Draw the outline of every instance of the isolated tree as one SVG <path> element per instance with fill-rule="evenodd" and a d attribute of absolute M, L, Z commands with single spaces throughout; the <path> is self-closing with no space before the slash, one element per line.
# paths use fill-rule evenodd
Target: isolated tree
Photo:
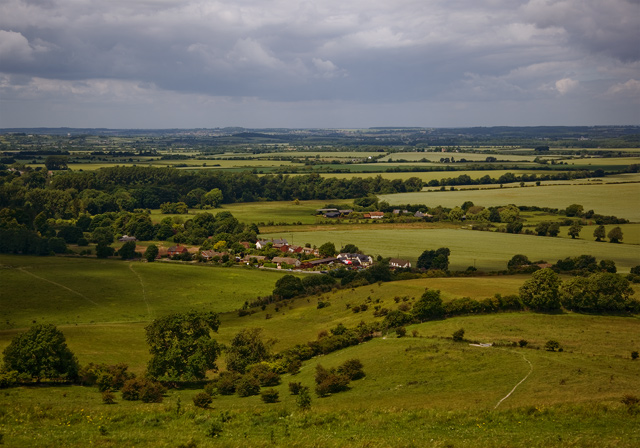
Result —
<path fill-rule="evenodd" d="M 579 221 L 574 221 L 569 228 L 568 233 L 568 235 L 572 237 L 573 240 L 574 238 L 579 237 L 580 231 L 581 233 L 582 226 Z"/>
<path fill-rule="evenodd" d="M 521 268 L 521 267 L 530 265 L 531 263 L 527 256 L 521 254 L 517 254 L 512 257 L 507 264 L 507 268 L 510 270 Z"/>
<path fill-rule="evenodd" d="M 336 250 L 335 245 L 331 242 L 326 242 L 319 247 L 318 250 L 321 256 L 328 257 L 332 257 L 336 254 Z"/>
<path fill-rule="evenodd" d="M 153 245 L 149 245 L 145 251 L 144 255 L 145 259 L 149 262 L 154 262 L 159 252 L 159 250 L 157 246 L 152 244 Z"/>
<path fill-rule="evenodd" d="M 135 255 L 136 243 L 133 241 L 129 241 L 124 243 L 122 247 L 118 250 L 118 255 L 124 260 L 131 259 L 135 257 Z"/>
<path fill-rule="evenodd" d="M 604 225 L 600 225 L 594 230 L 593 235 L 598 242 L 603 240 L 605 237 L 605 229 Z"/>
<path fill-rule="evenodd" d="M 72 380 L 77 378 L 79 369 L 78 361 L 67 345 L 64 335 L 53 324 L 40 324 L 32 327 L 26 332 L 15 336 L 3 353 L 5 370 L 13 370 L 30 376 L 38 381 L 42 379 L 67 379 Z"/>
<path fill-rule="evenodd" d="M 547 230 L 547 234 L 552 237 L 556 237 L 559 233 L 560 229 L 560 224 L 557 222 L 551 222 Z"/>
<path fill-rule="evenodd" d="M 615 227 L 609 231 L 607 235 L 608 239 L 609 237 L 609 242 L 614 243 L 619 243 L 622 241 L 623 237 L 622 229 L 619 227 Z"/>
<path fill-rule="evenodd" d="M 205 378 L 207 371 L 217 369 L 215 362 L 220 352 L 220 346 L 211 336 L 211 332 L 217 332 L 220 322 L 217 314 L 212 312 L 201 312 L 191 311 L 184 313 L 175 313 L 156 319 L 146 327 L 146 338 L 152 357 L 148 365 L 148 374 L 154 378 L 166 381 L 200 380 Z"/>
<path fill-rule="evenodd" d="M 524 304 L 531 309 L 541 311 L 550 311 L 560 309 L 560 302 L 559 289 L 561 281 L 557 274 L 549 268 L 545 268 L 533 273 L 530 279 L 523 284 L 520 289 L 520 296 Z"/>
<path fill-rule="evenodd" d="M 230 344 L 226 350 L 226 362 L 228 370 L 244 374 L 249 365 L 268 360 L 270 357 L 269 344 L 262 340 L 262 328 L 245 328 L 235 335 Z"/>
<path fill-rule="evenodd" d="M 440 291 L 429 289 L 414 304 L 411 312 L 414 318 L 423 321 L 441 318 L 444 314 L 444 309 L 442 300 L 440 296 Z"/>

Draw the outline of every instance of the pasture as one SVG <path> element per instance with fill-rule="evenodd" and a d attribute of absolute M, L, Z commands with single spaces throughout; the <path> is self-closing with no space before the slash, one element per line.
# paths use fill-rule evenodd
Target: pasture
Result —
<path fill-rule="evenodd" d="M 531 206 L 549 207 L 563 209 L 572 204 L 582 204 L 585 210 L 593 210 L 597 213 L 605 215 L 613 215 L 628 219 L 633 222 L 640 222 L 640 184 L 636 183 L 612 184 L 583 184 L 572 185 L 542 185 L 538 187 L 512 188 L 496 188 L 477 190 L 437 191 L 428 191 L 383 195 L 379 195 L 380 200 L 385 200 L 392 205 L 399 204 L 425 204 L 429 206 L 441 205 L 445 207 L 461 206 L 465 201 L 471 201 L 475 204 L 487 207 L 511 204 Z"/>
<path fill-rule="evenodd" d="M 392 232 L 381 223 L 379 230 L 376 223 L 358 226 L 358 230 L 349 230 L 348 226 L 319 226 L 312 230 L 296 232 L 294 228 L 285 233 L 263 234 L 268 238 L 293 238 L 296 244 L 308 243 L 319 246 L 327 242 L 333 242 L 337 249 L 347 244 L 354 244 L 365 253 L 375 256 L 390 257 L 407 259 L 415 263 L 418 257 L 424 250 L 447 247 L 451 249 L 450 270 L 464 270 L 470 266 L 474 266 L 479 270 L 504 270 L 509 259 L 516 254 L 525 254 L 532 260 L 544 260 L 554 263 L 559 259 L 582 254 L 594 255 L 597 259 L 609 259 L 615 261 L 619 272 L 628 272 L 631 267 L 640 264 L 640 246 L 629 244 L 613 244 L 592 240 L 590 226 L 582 229 L 583 239 L 575 239 L 543 237 L 530 235 L 475 231 L 463 229 L 441 228 L 394 228 Z"/>

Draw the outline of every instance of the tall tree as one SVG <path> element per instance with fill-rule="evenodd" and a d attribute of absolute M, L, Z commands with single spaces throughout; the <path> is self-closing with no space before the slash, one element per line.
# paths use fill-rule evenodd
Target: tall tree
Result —
<path fill-rule="evenodd" d="M 571 225 L 568 231 L 568 235 L 572 237 L 572 239 L 574 239 L 579 236 L 580 232 L 581 232 L 582 226 L 579 221 L 575 220 Z"/>
<path fill-rule="evenodd" d="M 604 225 L 600 225 L 594 230 L 593 235 L 598 242 L 605 238 L 605 229 Z"/>
<path fill-rule="evenodd" d="M 561 284 L 561 280 L 555 272 L 549 268 L 545 268 L 533 273 L 531 278 L 524 283 L 520 289 L 520 295 L 523 302 L 526 306 L 534 310 L 543 311 L 552 311 L 560 308 L 559 288 Z"/>
<path fill-rule="evenodd" d="M 201 312 L 191 311 L 186 313 L 174 313 L 155 320 L 145 328 L 146 332 L 146 338 L 152 357 L 148 365 L 148 374 L 156 379 L 169 381 L 198 380 L 205 378 L 207 371 L 218 369 L 215 362 L 221 350 L 220 346 L 211 336 L 211 332 L 217 332 L 220 322 L 217 314 L 212 312 Z"/>
<path fill-rule="evenodd" d="M 619 227 L 615 227 L 609 231 L 607 235 L 608 238 L 611 243 L 619 243 L 622 241 L 623 237 L 622 229 Z"/>
<path fill-rule="evenodd" d="M 26 332 L 15 337 L 4 351 L 4 365 L 6 369 L 29 375 L 38 381 L 42 379 L 75 379 L 78 375 L 79 365 L 75 356 L 68 347 L 63 333 L 51 324 L 40 324 L 32 327 Z"/>

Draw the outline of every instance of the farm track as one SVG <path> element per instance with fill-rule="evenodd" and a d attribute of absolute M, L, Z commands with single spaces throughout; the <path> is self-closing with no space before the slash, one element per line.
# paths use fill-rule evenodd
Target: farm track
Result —
<path fill-rule="evenodd" d="M 520 354 L 525 361 L 529 364 L 530 368 L 530 369 L 526 376 L 515 385 L 512 390 L 495 405 L 494 409 L 497 409 L 501 403 L 511 396 L 514 391 L 525 381 L 526 381 L 533 371 L 533 366 L 531 362 L 526 358 L 524 354 Z"/>
<path fill-rule="evenodd" d="M 149 320 L 153 320 L 153 314 L 150 307 L 149 303 L 147 299 L 145 286 L 141 276 L 133 269 L 133 265 L 131 262 L 129 265 L 129 269 L 135 274 L 138 279 L 142 289 L 142 297 L 146 307 Z"/>
<path fill-rule="evenodd" d="M 24 273 L 57 286 L 66 290 L 72 293 L 93 304 L 98 307 L 104 308 L 104 307 L 83 294 L 68 287 L 64 285 L 45 278 L 37 275 L 24 269 L 23 267 L 18 268 L 18 270 Z"/>

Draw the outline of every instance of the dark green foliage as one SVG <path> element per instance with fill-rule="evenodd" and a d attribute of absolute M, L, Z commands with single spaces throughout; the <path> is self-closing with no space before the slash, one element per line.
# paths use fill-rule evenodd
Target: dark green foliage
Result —
<path fill-rule="evenodd" d="M 211 403 L 212 403 L 213 399 L 211 395 L 209 393 L 205 392 L 198 392 L 192 399 L 195 406 L 201 408 L 208 408 Z"/>
<path fill-rule="evenodd" d="M 279 398 L 279 392 L 274 389 L 269 389 L 262 391 L 260 395 L 263 402 L 268 403 L 274 403 L 278 402 Z"/>
<path fill-rule="evenodd" d="M 395 332 L 398 338 L 404 337 L 406 334 L 406 329 L 404 326 L 400 326 L 395 329 Z"/>
<path fill-rule="evenodd" d="M 83 238 L 83 231 L 80 227 L 74 226 L 64 226 L 60 228 L 57 234 L 58 237 L 64 239 L 65 242 L 69 244 L 76 244 L 80 238 Z"/>
<path fill-rule="evenodd" d="M 235 335 L 226 350 L 226 362 L 228 370 L 240 373 L 244 373 L 249 365 L 268 360 L 270 356 L 268 345 L 262 339 L 262 328 L 245 328 Z"/>
<path fill-rule="evenodd" d="M 185 313 L 175 313 L 155 320 L 145 328 L 146 332 L 146 338 L 152 357 L 148 365 L 148 372 L 152 377 L 164 380 L 175 381 L 202 379 L 206 376 L 206 372 L 217 368 L 215 362 L 220 351 L 218 343 L 211 338 L 211 331 L 217 331 L 219 324 L 219 319 L 217 313 L 192 311 Z"/>
<path fill-rule="evenodd" d="M 118 254 L 123 260 L 130 259 L 134 258 L 135 256 L 136 243 L 133 241 L 129 241 L 124 243 L 122 247 L 118 250 Z"/>
<path fill-rule="evenodd" d="M 79 372 L 79 381 L 84 385 L 90 386 L 97 385 L 100 391 L 110 390 L 115 391 L 121 389 L 126 381 L 135 377 L 134 373 L 128 372 L 128 365 L 124 363 L 120 363 L 113 365 L 89 363 L 81 368 Z"/>
<path fill-rule="evenodd" d="M 460 328 L 460 329 L 454 332 L 452 336 L 453 340 L 457 342 L 461 342 L 464 341 L 464 337 L 465 331 L 463 328 Z"/>
<path fill-rule="evenodd" d="M 631 359 L 633 360 L 637 360 L 639 357 L 639 352 L 637 351 L 632 351 L 631 354 Z"/>
<path fill-rule="evenodd" d="M 302 383 L 298 382 L 289 382 L 288 386 L 289 388 L 290 393 L 293 395 L 298 395 L 303 386 L 302 387 Z"/>
<path fill-rule="evenodd" d="M 360 251 L 359 249 L 356 245 L 352 244 L 346 244 L 345 246 L 341 248 L 340 252 L 343 253 L 360 253 Z"/>
<path fill-rule="evenodd" d="M 148 379 L 130 379 L 125 382 L 121 390 L 122 397 L 124 400 L 131 401 L 140 400 L 146 403 L 157 403 L 162 402 L 164 394 L 166 390 L 162 384 Z"/>
<path fill-rule="evenodd" d="M 562 303 L 565 308 L 575 311 L 586 312 L 618 312 L 622 311 L 635 312 L 640 308 L 640 303 L 632 298 L 634 292 L 626 278 L 617 274 L 606 272 L 599 272 L 586 277 L 575 277 L 567 281 L 562 285 L 561 292 Z"/>
<path fill-rule="evenodd" d="M 615 273 L 617 272 L 617 269 L 615 265 L 615 262 L 611 260 L 601 260 L 599 264 L 599 266 L 600 270 L 604 272 Z"/>
<path fill-rule="evenodd" d="M 96 256 L 99 258 L 106 258 L 114 255 L 115 251 L 115 250 L 112 246 L 102 244 L 98 244 L 96 247 Z"/>
<path fill-rule="evenodd" d="M 427 290 L 413 306 L 412 313 L 417 320 L 422 321 L 442 318 L 445 312 L 439 290 Z"/>
<path fill-rule="evenodd" d="M 260 391 L 260 384 L 259 380 L 255 377 L 246 373 L 239 381 L 236 386 L 236 393 L 241 397 L 246 397 L 254 395 L 258 395 Z"/>
<path fill-rule="evenodd" d="M 561 281 L 557 274 L 549 268 L 546 268 L 533 273 L 531 278 L 524 283 L 520 289 L 520 296 L 524 304 L 532 310 L 541 311 L 551 311 L 560 309 L 560 300 L 559 289 Z"/>
<path fill-rule="evenodd" d="M 302 362 L 300 361 L 301 360 L 296 358 L 291 360 L 288 364 L 286 369 L 287 373 L 292 374 L 290 375 L 295 375 L 299 373 L 302 366 Z"/>
<path fill-rule="evenodd" d="M 593 235 L 596 239 L 596 241 L 602 241 L 605 237 L 605 229 L 604 225 L 600 225 L 594 230 Z"/>
<path fill-rule="evenodd" d="M 316 394 L 321 397 L 325 397 L 332 393 L 336 393 L 348 390 L 348 386 L 350 381 L 349 376 L 338 374 L 335 369 L 328 370 L 319 364 L 316 367 L 315 383 L 316 381 Z"/>
<path fill-rule="evenodd" d="M 560 350 L 561 348 L 561 346 L 559 342 L 555 340 L 548 340 L 545 344 L 544 348 L 548 351 L 553 351 Z"/>
<path fill-rule="evenodd" d="M 84 247 L 89 245 L 88 240 L 85 238 L 79 238 L 77 241 L 77 245 L 81 247 Z"/>
<path fill-rule="evenodd" d="M 582 229 L 582 226 L 579 221 L 574 221 L 571 225 L 568 231 L 568 235 L 572 237 L 572 239 L 574 239 L 579 236 L 580 233 Z"/>
<path fill-rule="evenodd" d="M 620 227 L 615 227 L 609 231 L 607 235 L 608 238 L 611 243 L 619 243 L 623 240 L 623 235 L 622 231 Z"/>
<path fill-rule="evenodd" d="M 336 254 L 336 250 L 335 245 L 331 242 L 326 242 L 319 247 L 318 250 L 321 256 L 326 257 L 332 257 Z"/>
<path fill-rule="evenodd" d="M 299 408 L 303 410 L 308 410 L 311 405 L 311 396 L 308 387 L 304 386 L 300 388 L 297 398 L 296 396 L 296 403 Z"/>
<path fill-rule="evenodd" d="M 351 380 L 357 380 L 363 378 L 365 375 L 362 362 L 358 359 L 349 359 L 339 366 L 337 370 L 337 374 L 345 375 Z"/>
<path fill-rule="evenodd" d="M 578 217 L 582 216 L 584 209 L 582 205 L 576 204 L 572 204 L 565 209 L 566 216 L 571 217 Z"/>
<path fill-rule="evenodd" d="M 241 375 L 235 372 L 224 371 L 210 383 L 215 390 L 221 395 L 233 395 L 236 390 L 236 386 L 240 379 Z"/>
<path fill-rule="evenodd" d="M 412 319 L 412 315 L 406 313 L 399 310 L 393 310 L 386 314 L 383 320 L 383 326 L 389 329 L 398 328 L 403 326 L 408 323 L 410 323 Z"/>
<path fill-rule="evenodd" d="M 263 363 L 253 365 L 248 371 L 246 375 L 250 375 L 258 379 L 259 382 L 262 387 L 269 387 L 276 386 L 280 384 L 280 376 L 270 368 L 267 364 Z"/>
<path fill-rule="evenodd" d="M 67 165 L 68 161 L 68 157 L 63 155 L 50 155 L 45 158 L 44 164 L 47 170 L 65 170 L 69 167 Z"/>
<path fill-rule="evenodd" d="M 67 247 L 64 239 L 55 237 L 53 238 L 49 238 L 48 242 L 49 248 L 53 253 L 59 254 L 66 253 L 67 249 Z"/>
<path fill-rule="evenodd" d="M 640 275 L 640 265 L 636 265 L 630 269 L 630 273 L 636 275 Z"/>
<path fill-rule="evenodd" d="M 110 390 L 106 390 L 101 393 L 103 403 L 108 404 L 115 404 L 115 394 Z"/>
<path fill-rule="evenodd" d="M 5 253 L 45 255 L 49 255 L 50 251 L 47 238 L 42 238 L 35 232 L 25 229 L 0 229 L 0 253 Z"/>
<path fill-rule="evenodd" d="M 61 331 L 51 324 L 39 324 L 32 327 L 26 332 L 14 337 L 3 353 L 4 357 L 4 368 L 9 371 L 13 370 L 21 374 L 25 374 L 39 381 L 43 379 L 52 379 L 75 380 L 78 376 L 79 366 L 76 358 L 67 346 L 65 338 Z"/>
<path fill-rule="evenodd" d="M 522 339 L 518 341 L 518 343 L 519 347 L 524 348 L 528 345 L 528 341 L 523 339 Z"/>
<path fill-rule="evenodd" d="M 301 294 L 304 290 L 302 282 L 300 278 L 290 274 L 282 276 L 276 283 L 273 291 L 273 295 L 281 299 L 289 299 Z"/>
<path fill-rule="evenodd" d="M 513 270 L 521 268 L 524 266 L 527 266 L 531 264 L 531 262 L 526 255 L 518 254 L 512 257 L 507 264 L 507 268 L 510 270 Z"/>
<path fill-rule="evenodd" d="M 449 262 L 450 249 L 446 248 L 440 248 L 436 250 L 426 250 L 419 256 L 417 264 L 417 268 L 422 269 L 439 269 L 444 271 L 448 270 Z"/>
<path fill-rule="evenodd" d="M 148 246 L 146 250 L 145 249 L 144 257 L 147 261 L 148 262 L 154 262 L 157 256 L 158 256 L 159 250 L 157 246 L 152 244 Z"/>
<path fill-rule="evenodd" d="M 506 227 L 506 231 L 507 233 L 518 234 L 522 231 L 523 227 L 523 223 L 519 220 L 517 220 L 507 223 Z"/>
<path fill-rule="evenodd" d="M 221 422 L 219 421 L 212 421 L 207 430 L 207 436 L 211 438 L 216 438 L 220 436 L 222 434 L 223 430 L 223 426 Z"/>

